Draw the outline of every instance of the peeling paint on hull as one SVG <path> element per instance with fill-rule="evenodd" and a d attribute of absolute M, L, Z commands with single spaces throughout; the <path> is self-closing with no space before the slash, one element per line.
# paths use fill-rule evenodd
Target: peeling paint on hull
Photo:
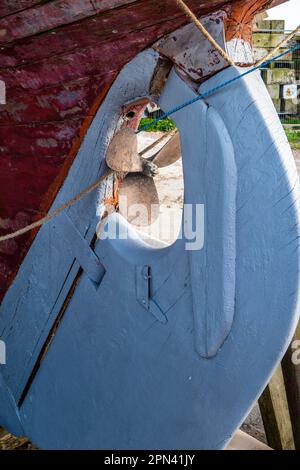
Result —
<path fill-rule="evenodd" d="M 0 7 L 0 80 L 5 81 L 7 92 L 7 104 L 0 107 L 0 234 L 18 229 L 39 218 L 47 211 L 66 176 L 88 127 L 104 97 L 124 65 L 141 51 L 169 33 L 187 23 L 186 19 L 171 0 L 163 2 L 155 0 L 105 0 L 92 2 L 84 0 L 42 2 L 35 0 L 2 0 Z M 0 302 L 6 292 L 31 244 L 36 231 L 1 246 L 0 255 Z M 229 15 L 248 5 L 254 10 L 270 4 L 270 0 L 204 0 L 189 0 L 188 5 L 200 16 L 222 8 Z M 243 16 L 239 20 L 243 25 Z"/>

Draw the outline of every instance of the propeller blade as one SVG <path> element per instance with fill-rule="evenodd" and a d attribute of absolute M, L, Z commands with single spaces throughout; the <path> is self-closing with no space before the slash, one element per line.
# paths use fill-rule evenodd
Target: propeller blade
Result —
<path fill-rule="evenodd" d="M 138 153 L 137 134 L 130 128 L 123 128 L 116 133 L 113 137 L 108 147 L 106 155 L 106 162 L 109 168 L 117 172 L 122 172 L 126 173 L 131 172 L 138 172 L 142 171 L 142 164 L 141 159 Z"/>
<path fill-rule="evenodd" d="M 156 187 L 153 178 L 140 174 L 129 174 L 122 182 L 119 192 L 119 213 L 123 216 L 131 223 L 136 226 L 147 226 L 152 224 L 157 218 L 159 214 L 159 199 Z"/>
<path fill-rule="evenodd" d="M 153 163 L 159 168 L 165 167 L 170 165 L 176 162 L 181 156 L 181 152 L 180 137 L 179 132 L 176 132 L 168 141 L 163 147 L 163 148 L 156 153 L 151 159 L 152 163 Z"/>

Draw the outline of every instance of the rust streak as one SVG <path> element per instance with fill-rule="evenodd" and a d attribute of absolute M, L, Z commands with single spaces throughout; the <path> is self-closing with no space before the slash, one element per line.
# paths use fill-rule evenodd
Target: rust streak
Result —
<path fill-rule="evenodd" d="M 265 10 L 270 4 L 272 0 L 251 0 L 247 2 L 240 0 L 239 2 L 234 4 L 228 17 L 225 21 L 225 30 L 226 40 L 229 41 L 236 38 L 241 39 L 251 44 L 252 32 L 252 27 L 254 16 L 261 11 Z"/>

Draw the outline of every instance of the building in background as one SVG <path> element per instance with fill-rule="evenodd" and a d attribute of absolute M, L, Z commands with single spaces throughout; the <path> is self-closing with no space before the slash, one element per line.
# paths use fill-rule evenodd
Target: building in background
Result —
<path fill-rule="evenodd" d="M 283 122 L 296 122 L 300 124 L 300 107 L 298 98 L 300 90 L 300 49 L 286 55 L 262 69 L 262 76 L 266 84 L 277 111 Z M 280 43 L 289 32 L 285 30 L 285 24 L 284 20 L 263 20 L 260 16 L 255 24 L 255 32 L 253 36 L 253 43 L 255 59 L 259 60 L 266 56 L 278 43 Z M 281 52 L 283 52 L 298 42 L 300 45 L 300 35 L 294 38 Z"/>

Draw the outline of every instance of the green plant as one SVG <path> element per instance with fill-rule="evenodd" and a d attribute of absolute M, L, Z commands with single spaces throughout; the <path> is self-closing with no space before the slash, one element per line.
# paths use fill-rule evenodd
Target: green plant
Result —
<path fill-rule="evenodd" d="M 300 118 L 283 118 L 285 119 L 281 119 L 282 124 L 300 124 Z"/>
<path fill-rule="evenodd" d="M 300 130 L 295 130 L 285 129 L 286 134 L 289 142 L 292 148 L 300 150 Z"/>
<path fill-rule="evenodd" d="M 174 129 L 176 129 L 176 126 L 174 122 L 169 118 L 156 122 L 152 124 L 151 123 L 154 121 L 152 118 L 142 118 L 139 125 L 139 130 L 144 130 L 144 128 L 144 127 L 148 125 L 151 124 L 146 130 L 148 132 L 168 132 Z"/>

